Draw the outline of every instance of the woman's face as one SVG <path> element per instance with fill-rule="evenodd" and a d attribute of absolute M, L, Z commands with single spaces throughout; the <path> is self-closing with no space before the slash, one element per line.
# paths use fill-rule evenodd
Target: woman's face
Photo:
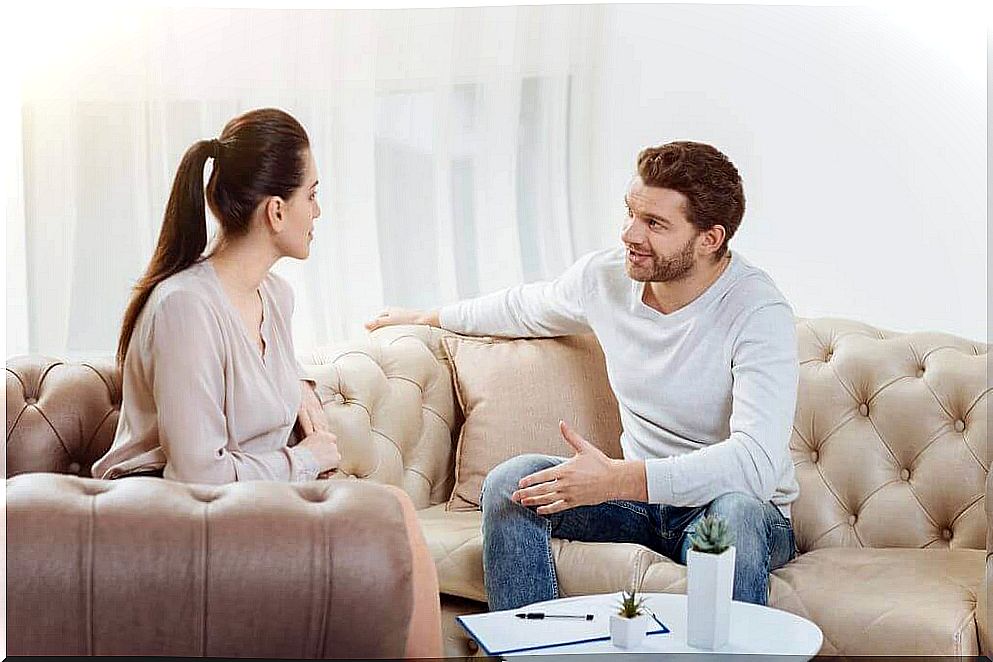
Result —
<path fill-rule="evenodd" d="M 321 212 L 317 199 L 318 172 L 311 150 L 307 149 L 304 156 L 307 163 L 302 186 L 296 189 L 283 208 L 283 230 L 276 235 L 276 241 L 281 254 L 299 259 L 306 259 L 310 252 L 310 244 L 313 239 L 313 231 L 314 221 L 320 216 Z"/>

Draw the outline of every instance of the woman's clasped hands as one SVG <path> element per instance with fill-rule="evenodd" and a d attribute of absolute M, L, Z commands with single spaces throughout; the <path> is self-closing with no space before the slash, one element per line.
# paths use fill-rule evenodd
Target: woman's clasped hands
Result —
<path fill-rule="evenodd" d="M 321 472 L 317 478 L 326 478 L 336 471 L 341 460 L 337 445 L 337 436 L 330 431 L 330 425 L 326 415 L 313 387 L 307 381 L 301 381 L 302 398 L 298 416 L 298 422 L 303 438 L 298 445 L 310 451 L 320 467 Z"/>

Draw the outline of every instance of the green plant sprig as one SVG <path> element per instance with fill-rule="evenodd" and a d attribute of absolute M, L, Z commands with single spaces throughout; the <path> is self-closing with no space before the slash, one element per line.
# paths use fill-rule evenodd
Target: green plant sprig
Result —
<path fill-rule="evenodd" d="M 734 534 L 729 530 L 727 521 L 720 517 L 707 515 L 703 518 L 697 526 L 695 531 L 690 538 L 692 549 L 698 552 L 713 554 L 720 554 L 727 550 L 734 542 Z"/>
<path fill-rule="evenodd" d="M 619 607 L 618 614 L 626 618 L 634 618 L 643 614 L 643 606 L 646 600 L 646 597 L 638 597 L 635 588 L 630 591 L 624 591 L 622 600 L 618 606 Z"/>

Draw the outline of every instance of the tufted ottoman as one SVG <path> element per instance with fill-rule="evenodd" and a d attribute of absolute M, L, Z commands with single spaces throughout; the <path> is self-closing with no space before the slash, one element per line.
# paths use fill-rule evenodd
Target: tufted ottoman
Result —
<path fill-rule="evenodd" d="M 442 651 L 437 577 L 408 494 L 393 486 L 348 479 L 293 484 L 269 481 L 250 481 L 219 485 L 188 484 L 144 476 L 112 481 L 90 478 L 90 466 L 108 449 L 115 430 L 120 400 L 120 376 L 111 357 L 72 363 L 38 356 L 8 359 L 6 375 L 6 560 L 7 653 L 18 655 L 142 655 L 289 658 L 437 656 Z"/>

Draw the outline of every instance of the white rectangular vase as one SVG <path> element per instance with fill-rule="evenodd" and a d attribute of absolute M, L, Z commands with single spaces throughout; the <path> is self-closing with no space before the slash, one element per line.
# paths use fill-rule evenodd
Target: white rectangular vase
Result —
<path fill-rule="evenodd" d="M 735 556 L 735 547 L 731 546 L 724 552 L 718 555 L 690 550 L 687 555 L 687 643 L 697 648 L 708 650 L 715 650 L 725 645 L 729 637 L 730 615 L 733 587 Z"/>
<path fill-rule="evenodd" d="M 643 615 L 632 618 L 626 618 L 617 614 L 611 614 L 609 626 L 612 643 L 619 648 L 628 649 L 635 648 L 646 638 L 646 634 L 649 627 L 649 621 L 647 616 Z"/>

